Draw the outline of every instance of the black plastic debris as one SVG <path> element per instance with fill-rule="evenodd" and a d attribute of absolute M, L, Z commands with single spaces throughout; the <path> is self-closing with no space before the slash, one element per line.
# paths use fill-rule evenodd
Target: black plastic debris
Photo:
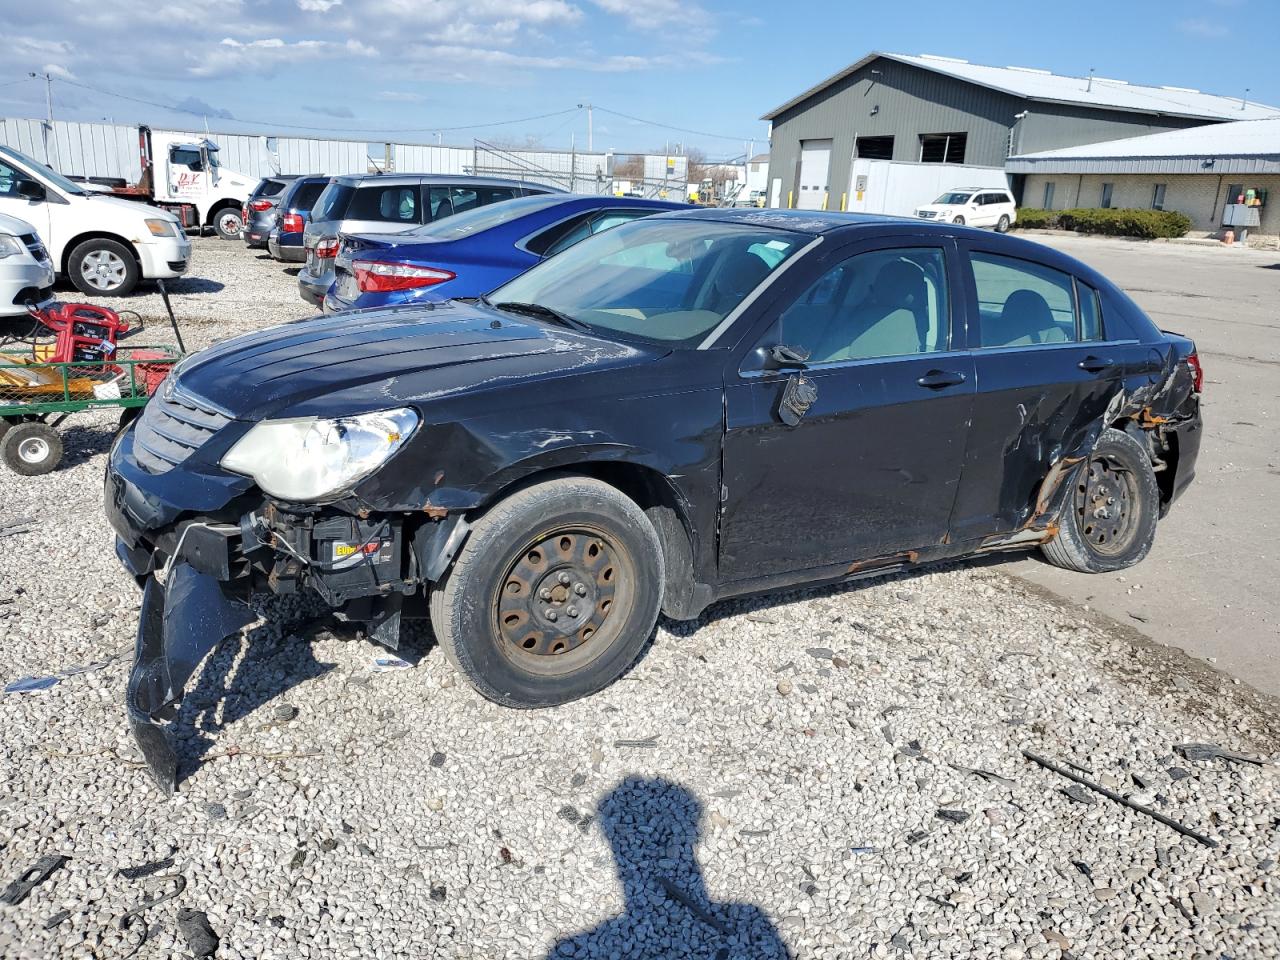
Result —
<path fill-rule="evenodd" d="M 177 914 L 177 926 L 193 955 L 198 958 L 205 958 L 213 956 L 219 944 L 219 939 L 210 926 L 208 918 L 204 912 L 182 907 Z"/>
<path fill-rule="evenodd" d="M 447 758 L 443 752 L 437 751 L 430 756 L 429 765 L 434 768 L 441 768 L 445 763 Z"/>
<path fill-rule="evenodd" d="M 581 816 L 573 806 L 566 804 L 559 809 L 557 813 L 558 819 L 570 824 L 575 825 L 580 821 Z"/>
<path fill-rule="evenodd" d="M 971 814 L 963 810 L 939 808 L 934 815 L 939 819 L 957 824 L 962 824 L 970 818 Z"/>
<path fill-rule="evenodd" d="M 1224 749 L 1218 745 L 1203 743 L 1186 743 L 1175 745 L 1174 750 L 1180 756 L 1189 761 L 1204 761 L 1216 759 L 1222 759 L 1238 762 L 1245 762 L 1260 765 L 1266 764 L 1264 760 Z"/>
<path fill-rule="evenodd" d="M 430 888 L 430 899 L 435 902 L 444 902 L 447 897 L 447 889 L 446 884 L 433 884 Z"/>
<path fill-rule="evenodd" d="M 1088 878 L 1092 878 L 1092 870 L 1089 864 L 1083 861 L 1072 861 L 1072 865 L 1083 875 Z"/>
<path fill-rule="evenodd" d="M 1167 772 L 1171 780 L 1176 781 L 1190 777 L 1191 773 L 1184 768 L 1178 767 L 1170 767 Z"/>
<path fill-rule="evenodd" d="M 157 860 L 142 864 L 120 868 L 117 872 L 118 877 L 129 880 L 136 880 L 150 876 L 160 871 L 174 866 L 175 859 L 172 856 Z"/>
<path fill-rule="evenodd" d="M 44 930 L 52 930 L 67 920 L 71 915 L 71 911 L 65 909 L 55 913 L 46 919 L 43 924 Z"/>
<path fill-rule="evenodd" d="M 0 902 L 9 905 L 17 905 L 23 902 L 33 889 L 47 881 L 53 873 L 69 862 L 70 858 L 62 855 L 47 855 L 42 857 L 5 888 L 0 895 Z"/>
<path fill-rule="evenodd" d="M 928 830 L 916 830 L 918 831 L 913 831 L 907 835 L 906 840 L 907 843 L 913 845 L 920 842 L 928 836 Z"/>
<path fill-rule="evenodd" d="M 283 915 L 276 915 L 269 918 L 269 923 L 276 928 L 284 928 L 286 920 Z"/>
<path fill-rule="evenodd" d="M 1061 791 L 1072 801 L 1085 805 L 1096 805 L 1098 801 L 1090 792 L 1083 787 L 1077 784 L 1070 784 Z"/>

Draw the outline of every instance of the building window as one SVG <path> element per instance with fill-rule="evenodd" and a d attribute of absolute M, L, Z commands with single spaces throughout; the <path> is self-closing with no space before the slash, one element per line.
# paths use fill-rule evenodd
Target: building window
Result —
<path fill-rule="evenodd" d="M 1051 181 L 1045 183 L 1042 209 L 1048 210 L 1052 210 L 1053 206 L 1055 187 L 1055 183 Z"/>
<path fill-rule="evenodd" d="M 1162 183 L 1156 183 L 1153 188 L 1153 192 L 1151 204 L 1151 208 L 1155 210 L 1163 210 L 1165 201 L 1166 189 L 1166 184 Z"/>
<path fill-rule="evenodd" d="M 967 138 L 966 133 L 943 133 L 941 134 L 923 134 L 919 136 L 920 144 L 919 161 L 929 163 L 964 163 Z"/>
<path fill-rule="evenodd" d="M 893 156 L 894 136 L 878 136 L 876 137 L 858 137 L 855 142 L 855 157 L 860 158 L 886 160 L 891 160 Z"/>
<path fill-rule="evenodd" d="M 1112 207 L 1113 189 L 1114 183 L 1109 182 L 1101 184 L 1101 195 L 1100 204 L 1101 208 L 1106 209 Z"/>
<path fill-rule="evenodd" d="M 1245 190 L 1243 184 L 1233 184 L 1228 186 L 1226 196 L 1225 203 L 1229 205 L 1243 203 Z"/>

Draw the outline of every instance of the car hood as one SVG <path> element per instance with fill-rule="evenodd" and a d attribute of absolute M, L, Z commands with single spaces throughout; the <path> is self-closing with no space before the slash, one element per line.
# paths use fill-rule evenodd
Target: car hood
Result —
<path fill-rule="evenodd" d="M 253 420 L 283 416 L 335 416 L 430 401 L 453 394 L 570 372 L 584 372 L 655 360 L 658 352 L 537 322 L 480 305 L 451 302 L 348 312 L 291 323 L 225 341 L 193 356 L 179 367 L 178 389 L 236 419 Z"/>
<path fill-rule="evenodd" d="M 111 209 L 112 215 L 122 221 L 126 218 L 131 221 L 134 229 L 142 228 L 148 240 L 153 238 L 146 230 L 142 223 L 147 219 L 156 219 L 169 220 L 175 223 L 179 222 L 175 215 L 166 210 L 118 197 L 96 192 L 91 192 L 75 198 L 93 204 L 99 209 L 106 207 Z"/>

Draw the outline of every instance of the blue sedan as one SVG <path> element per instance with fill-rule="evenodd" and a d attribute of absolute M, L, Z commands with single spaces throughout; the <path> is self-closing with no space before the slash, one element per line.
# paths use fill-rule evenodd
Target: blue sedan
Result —
<path fill-rule="evenodd" d="M 349 309 L 480 296 L 580 240 L 626 222 L 664 211 L 687 209 L 685 204 L 641 199 L 557 194 L 518 198 L 458 214 L 407 233 L 343 235 L 335 264 L 335 279 L 323 301 L 326 314 Z"/>

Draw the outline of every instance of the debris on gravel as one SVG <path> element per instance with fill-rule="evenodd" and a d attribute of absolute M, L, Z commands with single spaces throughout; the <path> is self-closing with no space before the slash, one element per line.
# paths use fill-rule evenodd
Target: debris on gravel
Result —
<path fill-rule="evenodd" d="M 456 680 L 425 624 L 415 623 L 392 671 L 369 669 L 378 649 L 317 615 L 305 598 L 278 598 L 248 630 L 218 647 L 196 672 L 178 714 L 179 793 L 167 801 L 148 779 L 124 722 L 123 699 L 140 593 L 118 565 L 101 508 L 102 472 L 115 421 L 104 414 L 67 421 L 65 465 L 43 478 L 0 473 L 2 511 L 38 518 L 0 550 L 0 682 L 56 675 L 57 686 L 0 699 L 0 880 L 7 883 L 50 856 L 62 862 L 19 903 L 0 905 L 0 957 L 125 957 L 145 938 L 138 957 L 212 955 L 229 960 L 350 957 L 531 958 L 1008 957 L 1189 958 L 1274 956 L 1280 943 L 1279 714 L 1225 677 L 985 566 L 956 566 L 843 586 L 719 604 L 694 623 L 661 622 L 649 650 L 622 680 L 596 696 L 548 711 L 504 710 Z M 198 241 L 193 277 L 173 285 L 188 341 L 197 344 L 310 314 L 281 268 L 236 243 Z M 1061 790 L 1062 776 L 1022 760 L 1024 748 L 1049 757 L 1216 840 L 1208 849 L 1121 803 L 1074 804 Z M 1176 760 L 1177 745 L 1203 744 L 1266 763 Z M 142 297 L 112 303 L 159 317 Z M 1195 673 L 1194 691 L 1173 685 L 1171 676 Z"/>

